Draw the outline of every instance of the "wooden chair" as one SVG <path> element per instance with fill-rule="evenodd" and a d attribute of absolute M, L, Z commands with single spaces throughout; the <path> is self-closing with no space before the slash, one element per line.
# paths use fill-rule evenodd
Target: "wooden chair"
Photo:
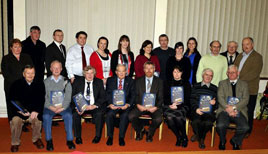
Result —
<path fill-rule="evenodd" d="M 159 127 L 159 142 L 162 138 L 162 134 L 164 121 L 163 120 Z M 139 117 L 139 119 L 146 120 L 152 120 L 152 118 L 148 115 L 143 115 Z M 135 139 L 136 137 L 136 132 L 135 130 L 134 137 Z M 132 127 L 131 128 L 132 130 Z"/>
<path fill-rule="evenodd" d="M 215 133 L 216 123 L 215 121 L 212 127 L 212 134 L 211 143 L 211 147 L 214 147 L 214 145 Z M 236 128 L 236 124 L 232 123 L 230 123 L 228 127 L 230 129 L 235 129 Z"/>
<path fill-rule="evenodd" d="M 105 131 L 105 138 L 107 138 L 107 126 L 106 121 L 104 125 Z M 120 118 L 120 114 L 118 112 L 116 115 L 116 118 Z"/>

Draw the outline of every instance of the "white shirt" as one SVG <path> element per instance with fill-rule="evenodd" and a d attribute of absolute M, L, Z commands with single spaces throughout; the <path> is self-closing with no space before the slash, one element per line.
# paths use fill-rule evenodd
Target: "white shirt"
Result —
<path fill-rule="evenodd" d="M 70 79 L 74 77 L 74 75 L 83 76 L 82 63 L 82 55 L 81 50 L 82 52 L 81 46 L 79 44 L 75 44 L 68 49 L 66 59 L 66 67 L 68 74 L 68 76 Z M 91 64 L 90 63 L 89 58 L 90 60 L 90 57 L 93 52 L 94 51 L 92 47 L 88 45 L 84 45 L 84 48 L 83 48 L 85 55 L 87 65 Z"/>
<path fill-rule="evenodd" d="M 95 103 L 93 91 L 93 80 L 91 81 L 89 81 L 85 79 L 84 92 L 84 96 L 86 99 L 87 100 L 89 100 L 91 106 L 92 105 Z M 87 92 L 87 86 L 88 86 L 87 82 L 90 82 L 90 90 L 89 99 L 88 99 Z"/>
<path fill-rule="evenodd" d="M 97 53 L 97 54 L 102 63 L 103 76 L 104 78 L 108 78 L 110 74 L 110 69 L 111 69 L 110 65 L 111 63 L 111 59 L 109 55 L 107 53 L 108 60 L 103 60 L 100 56 L 98 52 Z"/>

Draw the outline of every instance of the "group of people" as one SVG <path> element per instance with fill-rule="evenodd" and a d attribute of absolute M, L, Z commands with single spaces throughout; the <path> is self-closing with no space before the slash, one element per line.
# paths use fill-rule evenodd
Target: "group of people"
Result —
<path fill-rule="evenodd" d="M 260 74 L 263 66 L 262 56 L 254 50 L 254 43 L 252 38 L 248 37 L 244 38 L 242 42 L 243 52 L 239 54 L 237 50 L 238 44 L 234 41 L 228 42 L 227 51 L 220 54 L 221 43 L 216 40 L 210 43 L 211 53 L 202 57 L 197 49 L 198 44 L 196 39 L 192 36 L 187 42 L 187 48 L 185 54 L 183 42 L 176 43 L 174 49 L 168 47 L 169 40 L 167 35 L 163 34 L 159 36 L 160 47 L 153 49 L 153 44 L 149 39 L 143 42 L 139 53 L 134 62 L 134 55 L 130 48 L 130 40 L 128 36 L 122 35 L 119 40 L 117 50 L 112 53 L 108 50 L 109 40 L 105 37 L 100 37 L 97 42 L 98 49 L 94 51 L 92 47 L 86 44 L 87 32 L 81 31 L 75 35 L 77 43 L 69 48 L 67 52 L 65 47 L 62 43 L 64 35 L 62 30 L 58 29 L 53 32 L 53 41 L 48 47 L 40 39 L 41 30 L 37 25 L 30 28 L 30 36 L 22 42 L 18 39 L 13 39 L 10 44 L 10 52 L 3 57 L 1 66 L 4 79 L 4 86 L 6 97 L 8 115 L 11 131 L 11 152 L 18 152 L 23 124 L 26 121 L 32 124 L 33 131 L 32 140 L 38 149 L 44 148 L 41 138 L 41 127 L 45 130 L 46 148 L 49 152 L 54 149 L 51 132 L 52 118 L 59 113 L 64 121 L 68 149 L 75 149 L 74 138 L 76 144 L 83 144 L 81 118 L 86 114 L 92 115 L 95 126 L 95 136 L 91 143 L 100 143 L 103 125 L 106 121 L 108 133 L 107 146 L 113 145 L 114 128 L 119 114 L 119 146 L 125 146 L 125 134 L 130 121 L 136 132 L 136 140 L 140 142 L 146 134 L 146 142 L 152 142 L 155 131 L 160 125 L 164 119 L 176 138 L 176 146 L 188 147 L 188 139 L 185 128 L 186 118 L 191 120 L 194 134 L 191 138 L 191 142 L 198 141 L 201 149 L 205 148 L 204 142 L 206 134 L 211 128 L 215 120 L 217 125 L 216 129 L 220 137 L 219 149 L 224 151 L 226 142 L 226 130 L 231 121 L 237 125 L 235 134 L 230 142 L 235 150 L 240 149 L 244 137 L 252 132 L 253 120 L 253 113 L 255 108 Z M 75 104 L 73 97 L 81 92 L 88 104 L 83 111 L 79 110 Z M 125 103 L 122 107 L 114 104 L 113 99 L 115 90 L 124 90 Z M 181 87 L 183 90 L 181 102 L 174 101 L 171 96 L 173 87 Z M 53 92 L 63 92 L 62 106 L 51 103 Z M 154 94 L 154 105 L 147 107 L 143 104 L 145 94 Z M 209 96 L 210 112 L 201 108 L 200 103 L 203 96 Z M 26 110 L 20 111 L 10 102 L 19 101 Z M 144 115 L 152 117 L 147 130 L 147 123 L 139 118 Z M 229 97 L 239 99 L 235 104 L 228 104 Z M 47 77 L 44 81 L 45 67 L 47 71 Z"/>

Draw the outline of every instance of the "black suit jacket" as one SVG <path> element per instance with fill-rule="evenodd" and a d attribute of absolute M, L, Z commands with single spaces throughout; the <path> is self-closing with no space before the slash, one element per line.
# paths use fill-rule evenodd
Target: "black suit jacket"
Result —
<path fill-rule="evenodd" d="M 123 89 L 125 93 L 126 103 L 132 106 L 135 104 L 135 95 L 136 97 L 135 91 L 135 87 L 134 80 L 127 76 L 126 76 L 124 80 L 124 82 Z M 117 76 L 113 76 L 113 77 L 108 78 L 106 88 L 108 105 L 111 104 L 113 104 L 113 90 L 117 90 L 118 88 L 118 80 Z"/>
<path fill-rule="evenodd" d="M 94 105 L 99 106 L 97 107 L 101 108 L 105 107 L 105 101 L 106 99 L 105 92 L 102 79 L 94 78 L 93 81 L 93 93 L 95 101 Z M 82 77 L 75 80 L 72 86 L 72 97 L 80 92 L 83 94 L 84 93 L 85 83 L 85 79 L 86 78 Z M 74 110 L 75 107 L 75 105 L 72 98 L 72 105 L 71 105 Z"/>
<path fill-rule="evenodd" d="M 155 105 L 157 108 L 162 110 L 163 102 L 164 98 L 163 97 L 163 81 L 159 78 L 155 76 L 154 75 L 150 93 L 152 93 L 156 94 L 156 100 Z M 136 104 L 138 104 L 142 105 L 142 102 L 143 96 L 146 91 L 146 87 L 145 76 L 142 77 L 137 79 L 136 82 Z"/>
<path fill-rule="evenodd" d="M 232 65 L 230 64 L 229 63 L 227 56 L 228 51 L 226 51 L 222 53 L 219 53 L 223 56 L 225 56 L 227 61 L 228 65 Z M 233 64 L 235 60 L 238 56 L 239 54 L 236 50 L 235 55 L 235 59 L 233 59 Z"/>
<path fill-rule="evenodd" d="M 62 63 L 62 70 L 61 75 L 65 77 L 67 77 L 67 73 L 65 65 L 66 59 L 66 49 L 64 45 L 63 46 L 63 50 L 65 57 L 64 57 L 62 53 L 58 47 L 54 42 L 54 41 L 46 48 L 45 61 L 47 72 L 47 76 L 51 76 L 52 74 L 50 70 L 50 66 L 51 62 L 54 62 L 52 61 L 57 60 Z"/>

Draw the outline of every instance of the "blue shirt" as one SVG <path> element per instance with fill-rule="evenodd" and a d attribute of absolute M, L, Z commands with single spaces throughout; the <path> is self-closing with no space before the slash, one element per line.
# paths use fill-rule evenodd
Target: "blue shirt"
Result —
<path fill-rule="evenodd" d="M 62 78 L 62 76 L 60 75 L 57 80 L 56 80 L 54 76 L 52 74 L 51 79 L 52 80 L 54 80 L 57 84 Z"/>
<path fill-rule="evenodd" d="M 191 72 L 189 80 L 190 84 L 192 84 L 193 74 L 193 69 L 194 61 L 196 54 L 197 53 L 194 53 L 189 56 L 188 57 L 190 61 L 191 65 Z"/>
<path fill-rule="evenodd" d="M 252 52 L 254 50 L 251 50 L 247 55 L 244 51 L 242 54 L 243 56 L 240 62 L 238 70 L 240 72 L 242 69 L 245 62 Z"/>

